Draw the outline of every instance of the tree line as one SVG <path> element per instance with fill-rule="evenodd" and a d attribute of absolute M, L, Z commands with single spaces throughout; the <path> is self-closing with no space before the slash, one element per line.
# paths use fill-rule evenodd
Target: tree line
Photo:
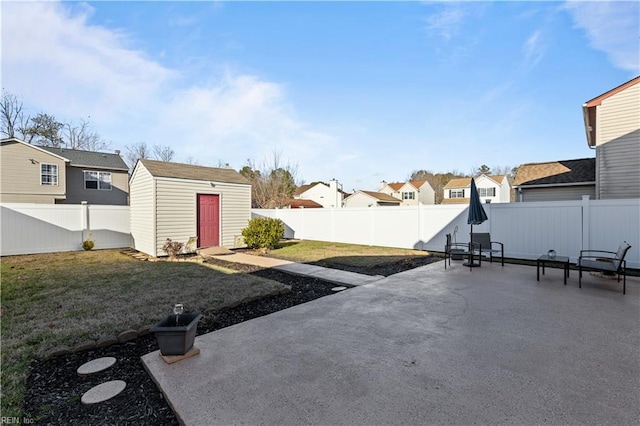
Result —
<path fill-rule="evenodd" d="M 90 117 L 74 122 L 67 122 L 59 121 L 54 115 L 43 112 L 32 115 L 27 113 L 21 100 L 13 94 L 3 90 L 0 102 L 0 135 L 4 138 L 17 138 L 27 143 L 40 146 L 69 149 L 99 152 L 109 148 L 110 143 L 104 140 L 91 124 Z M 144 141 L 125 146 L 124 159 L 131 171 L 138 159 L 152 159 L 170 162 L 175 158 L 175 151 L 169 146 L 157 146 L 149 147 Z M 194 160 L 190 158 L 187 162 L 194 164 Z"/>

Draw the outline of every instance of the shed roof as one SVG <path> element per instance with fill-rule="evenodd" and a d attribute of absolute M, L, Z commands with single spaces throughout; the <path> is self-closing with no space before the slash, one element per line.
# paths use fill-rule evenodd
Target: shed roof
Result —
<path fill-rule="evenodd" d="M 89 167 L 115 170 L 128 171 L 128 167 L 120 155 L 115 153 L 109 153 L 60 148 L 41 146 L 42 149 L 69 160 L 69 165 L 77 167 Z"/>
<path fill-rule="evenodd" d="M 514 182 L 514 186 L 554 185 L 561 186 L 570 184 L 585 183 L 595 183 L 596 167 L 595 158 L 584 158 L 580 159 L 559 161 L 540 163 L 530 163 L 519 166 Z"/>
<path fill-rule="evenodd" d="M 139 162 L 142 163 L 152 176 L 157 177 L 184 179 L 243 184 L 250 185 L 250 182 L 242 175 L 233 169 L 229 168 L 217 168 L 202 166 L 160 161 L 145 159 L 140 159 Z"/>

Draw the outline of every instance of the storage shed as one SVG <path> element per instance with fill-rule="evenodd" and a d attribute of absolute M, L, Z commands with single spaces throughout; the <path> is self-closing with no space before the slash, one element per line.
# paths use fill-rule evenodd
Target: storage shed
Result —
<path fill-rule="evenodd" d="M 136 250 L 154 256 L 163 256 L 167 254 L 162 250 L 167 238 L 187 244 L 190 240 L 197 248 L 214 246 L 237 247 L 240 243 L 241 230 L 246 227 L 251 217 L 251 184 L 240 174 L 231 168 L 215 168 L 142 159 L 137 162 L 130 179 L 130 216 L 133 245 Z"/>

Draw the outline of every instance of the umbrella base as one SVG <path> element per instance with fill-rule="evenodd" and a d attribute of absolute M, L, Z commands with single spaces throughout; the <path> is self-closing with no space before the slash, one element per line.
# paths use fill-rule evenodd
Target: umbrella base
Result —
<path fill-rule="evenodd" d="M 478 267 L 482 266 L 478 263 L 469 262 L 465 262 L 464 264 L 463 262 L 463 266 L 470 267 Z"/>

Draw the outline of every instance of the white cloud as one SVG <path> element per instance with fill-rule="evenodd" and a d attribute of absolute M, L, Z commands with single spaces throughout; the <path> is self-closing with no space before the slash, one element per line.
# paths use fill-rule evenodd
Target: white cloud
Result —
<path fill-rule="evenodd" d="M 460 25 L 463 24 L 466 13 L 462 7 L 448 5 L 439 12 L 429 16 L 427 19 L 427 29 L 430 33 L 434 33 L 446 40 L 449 40 L 458 33 Z"/>
<path fill-rule="evenodd" d="M 530 70 L 532 68 L 536 66 L 543 57 L 546 49 L 543 39 L 542 33 L 540 30 L 536 30 L 526 41 L 523 47 L 524 57 L 524 66 L 526 70 Z"/>
<path fill-rule="evenodd" d="M 205 165 L 216 165 L 219 159 L 239 168 L 247 158 L 258 160 L 275 152 L 282 152 L 284 162 L 290 161 L 321 172 L 316 158 L 339 150 L 332 137 L 312 129 L 295 116 L 294 109 L 287 101 L 285 86 L 250 75 L 235 73 L 228 69 L 220 75 L 211 75 L 208 82 L 195 81 L 186 86 L 181 70 L 169 68 L 151 59 L 143 52 L 132 48 L 136 40 L 124 31 L 88 24 L 93 10 L 87 7 L 72 11 L 64 2 L 3 3 L 2 24 L 2 39 L 3 87 L 21 98 L 33 114 L 42 111 L 55 115 L 59 120 L 68 121 L 90 116 L 101 135 L 121 149 L 132 143 L 145 142 L 151 145 L 172 145 L 177 154 L 176 160 L 192 157 Z M 25 27 L 29 32 L 29 37 L 24 36 Z"/>
<path fill-rule="evenodd" d="M 636 74 L 640 71 L 640 55 L 638 47 L 638 40 L 640 33 L 640 22 L 638 18 L 640 11 L 640 3 L 633 1 L 625 2 L 613 1 L 592 2 L 570 1 L 563 5 L 573 18 L 575 25 L 584 30 L 592 47 L 606 53 L 612 64 L 618 68 L 631 71 Z"/>

